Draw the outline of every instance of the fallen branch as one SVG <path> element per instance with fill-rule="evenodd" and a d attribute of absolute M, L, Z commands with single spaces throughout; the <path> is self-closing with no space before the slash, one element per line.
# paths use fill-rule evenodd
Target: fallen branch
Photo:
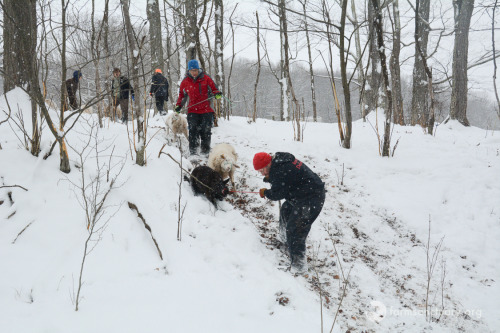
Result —
<path fill-rule="evenodd" d="M 16 185 L 2 185 L 4 186 L 0 186 L 0 188 L 4 188 L 17 187 L 21 188 L 26 191 L 27 191 L 29 190 L 23 187 L 24 186 Z"/>
<path fill-rule="evenodd" d="M 161 259 L 162 260 L 163 260 L 162 253 L 160 249 L 156 240 L 152 234 L 152 232 L 151 228 L 146 222 L 144 218 L 140 212 L 139 211 L 136 205 L 130 202 L 128 202 L 128 205 L 131 210 L 135 210 L 137 212 L 138 216 L 142 221 L 145 227 L 150 233 L 153 241 L 156 247 L 158 252 Z"/>
<path fill-rule="evenodd" d="M 12 244 L 15 244 L 16 241 L 21 234 L 34 222 L 34 220 L 32 221 L 25 227 L 21 230 L 13 241 Z"/>

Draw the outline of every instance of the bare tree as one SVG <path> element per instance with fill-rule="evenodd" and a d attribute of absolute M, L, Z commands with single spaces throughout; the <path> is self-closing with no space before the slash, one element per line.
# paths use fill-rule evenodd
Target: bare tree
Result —
<path fill-rule="evenodd" d="M 401 49 L 401 27 L 399 9 L 399 0 L 394 0 L 393 3 L 393 48 L 390 60 L 390 67 L 392 83 L 392 87 L 394 100 L 394 107 L 393 122 L 401 125 L 405 124 L 404 118 L 403 101 L 401 87 L 400 53 Z"/>
<path fill-rule="evenodd" d="M 65 82 L 67 70 L 66 65 L 66 43 L 67 39 L 66 32 L 66 17 L 67 7 L 69 4 L 69 0 L 61 0 L 61 18 L 62 16 L 61 25 L 61 29 L 62 37 L 60 46 L 61 62 L 61 87 L 60 102 L 59 125 L 59 131 L 63 133 L 65 122 L 64 113 L 67 108 L 67 91 Z M 71 169 L 70 166 L 68 153 L 65 141 L 63 137 L 57 140 L 59 144 L 60 154 L 60 169 L 62 172 L 69 173 Z"/>
<path fill-rule="evenodd" d="M 167 19 L 166 5 L 164 1 L 164 7 L 163 5 L 165 24 L 166 36 L 165 40 L 166 48 L 166 57 L 165 61 L 166 63 L 165 67 L 166 77 L 169 83 L 168 90 L 168 98 L 172 106 L 172 110 L 175 106 L 176 102 L 173 97 L 172 91 L 176 91 L 177 84 L 173 79 L 173 64 L 172 57 L 174 56 L 174 52 L 172 49 L 172 41 L 176 37 L 171 35 L 176 33 L 175 31 L 171 31 L 169 27 L 169 19 Z"/>
<path fill-rule="evenodd" d="M 223 0 L 214 0 L 215 10 L 215 40 L 214 45 L 215 53 L 214 51 L 215 63 L 215 82 L 218 87 L 220 91 L 225 92 L 225 83 L 224 60 L 224 55 L 223 51 L 224 43 L 224 34 L 223 25 L 224 13 Z M 227 113 L 227 106 L 225 100 L 221 99 L 222 100 L 216 100 L 216 103 L 220 103 L 220 108 L 222 108 L 222 113 L 225 114 Z"/>
<path fill-rule="evenodd" d="M 359 85 L 363 85 L 366 81 L 365 76 L 363 69 L 363 56 L 364 50 L 362 50 L 361 46 L 360 29 L 361 27 L 358 21 L 356 11 L 355 1 L 351 1 L 351 7 L 352 17 L 351 22 L 355 30 L 354 34 L 355 38 L 356 48 L 356 60 L 358 64 L 359 68 L 358 73 L 358 81 Z M 361 111 L 361 115 L 363 116 L 363 121 L 366 121 L 365 117 L 367 113 L 367 106 L 366 102 L 365 93 L 363 89 L 358 89 L 360 90 L 359 95 L 359 103 Z"/>
<path fill-rule="evenodd" d="M 123 16 L 124 16 L 126 32 L 132 60 L 132 76 L 135 88 L 138 92 L 139 88 L 139 71 L 138 64 L 139 66 L 140 53 L 142 46 L 137 44 L 135 35 L 130 18 L 128 0 L 120 0 L 122 6 Z M 140 105 L 140 98 L 136 98 L 134 106 L 138 116 L 136 117 L 137 121 L 137 131 L 138 139 L 136 153 L 136 165 L 144 166 L 146 161 L 145 150 L 146 145 L 145 138 L 144 117 L 139 116 L 141 108 Z"/>
<path fill-rule="evenodd" d="M 316 122 L 317 120 L 317 113 L 316 90 L 314 76 L 313 63 L 312 59 L 311 46 L 310 38 L 309 29 L 306 12 L 307 0 L 302 1 L 303 10 L 303 14 L 304 29 L 306 36 L 307 47 L 308 53 L 309 66 L 309 70 L 311 86 L 311 96 L 313 112 L 313 121 Z"/>
<path fill-rule="evenodd" d="M 474 0 L 453 0 L 455 24 L 455 36 L 453 56 L 452 75 L 452 91 L 450 109 L 450 118 L 458 121 L 465 126 L 469 126 L 469 122 L 466 115 L 467 107 L 468 77 L 467 72 L 469 35 L 470 23 L 472 14 L 474 7 Z"/>
<path fill-rule="evenodd" d="M 149 0 L 147 4 L 147 16 L 149 23 L 150 44 L 151 52 L 151 69 L 159 68 L 164 70 L 164 62 L 161 31 L 161 22 L 160 15 L 159 4 L 158 0 Z"/>
<path fill-rule="evenodd" d="M 3 61 L 3 68 L 2 72 L 4 81 L 4 92 L 7 92 L 18 86 L 22 87 L 28 85 L 27 89 L 30 93 L 34 87 L 30 84 L 30 76 L 35 74 L 38 70 L 36 59 L 37 29 L 36 0 L 31 0 L 22 2 L 14 0 L 6 0 L 0 3 L 4 15 L 3 25 L 4 44 Z M 32 130 L 30 151 L 33 156 L 38 156 L 40 149 L 40 143 L 41 133 L 39 129 L 38 118 L 38 110 L 35 102 L 32 98 L 31 102 L 32 124 Z"/>
<path fill-rule="evenodd" d="M 415 46 L 415 59 L 413 71 L 413 76 L 411 114 L 411 124 L 414 125 L 419 124 L 424 127 L 426 126 L 429 112 L 429 99 L 427 85 L 427 77 L 425 71 L 424 61 L 427 56 L 427 48 L 429 32 L 430 29 L 429 24 L 430 0 L 417 0 L 417 9 L 415 11 L 415 33 L 415 38 L 418 42 Z"/>
<path fill-rule="evenodd" d="M 37 39 L 36 20 L 36 0 L 23 1 L 13 0 L 5 0 L 0 3 L 3 13 L 3 45 L 4 49 L 3 56 L 3 67 L 4 91 L 5 93 L 13 89 L 17 86 L 22 86 L 29 83 L 29 71 L 36 69 L 36 43 Z"/>
<path fill-rule="evenodd" d="M 366 107 L 368 113 L 375 110 L 380 105 L 379 100 L 379 96 L 381 88 L 382 75 L 380 70 L 381 62 L 377 44 L 377 32 L 374 24 L 376 20 L 375 16 L 377 15 L 376 10 L 374 10 L 372 1 L 369 1 L 367 5 L 368 9 L 369 35 L 369 61 L 371 72 L 366 78 L 368 85 L 364 92 L 366 98 L 367 108 Z M 363 107 L 363 112 L 366 110 Z M 362 117 L 365 118 L 366 114 Z"/>
<path fill-rule="evenodd" d="M 279 83 L 281 88 L 280 111 L 280 120 L 282 121 L 289 118 L 289 112 L 290 90 L 289 85 L 291 82 L 290 78 L 289 61 L 289 49 L 287 25 L 286 8 L 286 0 L 278 0 L 279 23 L 280 25 L 280 72 L 281 74 Z"/>
<path fill-rule="evenodd" d="M 332 44 L 334 44 L 334 35 L 332 31 L 331 32 L 333 26 L 330 15 L 330 10 L 327 1 L 323 0 L 321 4 L 323 18 L 325 22 L 326 30 L 325 32 L 328 44 L 329 60 L 327 65 L 324 59 L 326 69 L 327 69 L 335 102 L 335 109 L 337 118 L 337 122 L 341 144 L 344 142 L 344 132 L 342 126 L 340 106 L 337 96 L 333 66 L 333 59 Z M 336 28 L 340 30 L 340 26 Z"/>
<path fill-rule="evenodd" d="M 197 27 L 197 0 L 185 0 L 185 15 L 186 19 L 184 22 L 184 34 L 186 49 L 186 60 L 196 59 L 197 51 L 197 44 L 196 46 L 197 39 L 196 35 L 198 34 Z"/>
<path fill-rule="evenodd" d="M 256 16 L 257 29 L 256 33 L 257 43 L 256 41 L 257 47 L 257 73 L 254 86 L 254 95 L 253 112 L 253 116 L 252 118 L 253 122 L 256 122 L 257 114 L 257 89 L 260 75 L 261 67 L 260 46 L 260 26 L 258 13 L 257 10 L 255 14 Z"/>
<path fill-rule="evenodd" d="M 495 96 L 497 103 L 497 114 L 500 119 L 500 100 L 496 84 L 496 78 L 497 66 L 496 62 L 495 45 L 495 12 L 497 7 L 498 1 L 499 0 L 495 0 L 495 4 L 493 5 L 492 14 L 492 43 L 493 61 L 494 67 L 493 80 Z"/>
<path fill-rule="evenodd" d="M 345 47 L 345 38 L 346 40 L 345 31 L 347 10 L 347 6 L 348 0 L 342 0 L 340 30 L 340 44 L 339 49 L 340 57 L 341 77 L 344 96 L 346 124 L 345 125 L 345 135 L 343 143 L 342 141 L 342 146 L 348 150 L 351 146 L 352 121 L 351 102 L 350 98 L 351 98 L 349 85 L 347 77 L 347 63 L 348 53 Z"/>
<path fill-rule="evenodd" d="M 105 23 L 104 17 L 97 32 L 94 20 L 95 10 L 95 0 L 92 0 L 91 27 L 92 31 L 91 36 L 91 50 L 92 58 L 95 68 L 95 84 L 96 88 L 95 90 L 97 95 L 100 96 L 103 94 L 101 87 L 100 63 L 101 55 L 101 41 L 103 33 L 102 34 Z M 100 101 L 98 104 L 98 115 L 99 125 L 102 129 L 103 125 L 102 119 L 104 112 L 104 102 Z M 104 16 L 108 16 L 107 12 L 109 5 L 109 0 L 105 0 L 105 11 Z"/>
<path fill-rule="evenodd" d="M 415 42 L 416 48 L 421 59 L 423 68 L 427 78 L 428 93 L 430 98 L 430 105 L 429 109 L 428 114 L 424 113 L 425 114 L 424 119 L 427 123 L 421 125 L 427 128 L 427 132 L 432 135 L 434 126 L 435 119 L 434 110 L 434 95 L 432 81 L 432 73 L 427 63 L 427 58 L 425 53 L 421 46 L 419 35 L 419 26 L 417 18 L 415 21 Z M 419 10 L 420 1 L 418 0 L 416 2 L 416 14 Z"/>
<path fill-rule="evenodd" d="M 79 157 L 80 182 L 78 184 L 68 180 L 75 188 L 79 203 L 85 213 L 86 228 L 88 232 L 88 236 L 84 244 L 84 248 L 79 276 L 77 293 L 75 299 L 75 311 L 79 310 L 80 295 L 83 283 L 82 281 L 85 263 L 88 256 L 99 242 L 107 224 L 114 214 L 105 214 L 108 208 L 106 201 L 110 192 L 117 187 L 116 182 L 125 164 L 122 160 L 116 163 L 113 153 L 114 149 L 109 146 L 104 148 L 102 146 L 103 141 L 99 138 L 98 125 L 89 121 L 87 129 L 88 133 L 88 138 L 81 150 L 75 147 L 71 147 Z M 96 163 L 92 168 L 94 175 L 89 177 L 87 171 L 87 163 L 90 158 Z M 111 150 L 110 154 L 109 161 L 105 162 L 101 160 L 102 153 Z"/>
<path fill-rule="evenodd" d="M 371 0 L 375 13 L 374 22 L 373 24 L 377 34 L 377 41 L 378 51 L 382 68 L 382 74 L 384 81 L 384 85 L 387 101 L 387 107 L 385 111 L 384 134 L 383 146 L 382 151 L 382 156 L 390 157 L 390 141 L 391 137 L 390 132 L 391 128 L 392 106 L 392 93 L 390 88 L 390 84 L 388 74 L 384 43 L 383 39 L 382 18 L 381 10 L 379 0 Z"/>

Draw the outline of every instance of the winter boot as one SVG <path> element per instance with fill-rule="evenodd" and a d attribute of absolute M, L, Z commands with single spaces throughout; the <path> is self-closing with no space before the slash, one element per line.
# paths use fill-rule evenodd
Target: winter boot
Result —
<path fill-rule="evenodd" d="M 302 256 L 294 258 L 292 258 L 291 268 L 291 272 L 295 274 L 302 274 L 307 273 L 308 269 L 307 265 L 307 261 L 305 255 Z"/>

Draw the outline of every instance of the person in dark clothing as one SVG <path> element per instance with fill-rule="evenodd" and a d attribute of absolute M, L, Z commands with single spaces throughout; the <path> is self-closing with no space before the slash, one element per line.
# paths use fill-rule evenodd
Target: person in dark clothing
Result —
<path fill-rule="evenodd" d="M 150 90 L 150 96 L 154 96 L 157 109 L 160 115 L 166 115 L 167 112 L 164 109 L 164 104 L 168 99 L 168 88 L 169 86 L 168 81 L 162 74 L 161 69 L 156 69 L 154 74 L 152 78 L 152 82 Z"/>
<path fill-rule="evenodd" d="M 73 72 L 73 77 L 65 81 L 67 96 L 68 101 L 68 105 L 74 110 L 78 109 L 79 107 L 77 98 L 76 94 L 79 87 L 79 82 L 82 77 L 82 72 L 78 70 Z M 67 106 L 64 111 L 68 110 Z"/>
<path fill-rule="evenodd" d="M 220 99 L 222 95 L 211 78 L 204 71 L 200 69 L 198 61 L 194 59 L 188 62 L 188 71 L 179 88 L 179 96 L 176 104 L 175 111 L 179 113 L 185 101 L 186 97 L 189 97 L 189 103 L 187 109 L 187 117 L 189 133 L 189 148 L 191 155 L 197 154 L 197 149 L 200 145 L 201 139 L 201 153 L 205 155 L 209 155 L 211 139 L 211 130 L 214 117 L 214 110 L 211 108 L 209 94 L 214 94 L 216 99 Z"/>
<path fill-rule="evenodd" d="M 261 152 L 255 155 L 253 160 L 254 168 L 264 176 L 264 181 L 270 183 L 271 189 L 262 188 L 259 192 L 261 197 L 275 201 L 285 199 L 281 207 L 279 225 L 279 237 L 287 246 L 290 256 L 292 269 L 300 274 L 307 270 L 306 251 L 306 239 L 313 223 L 321 212 L 325 199 L 325 187 L 323 181 L 309 167 L 289 153 L 283 152 L 278 152 L 272 157 L 269 153 Z"/>
<path fill-rule="evenodd" d="M 125 124 L 128 120 L 128 112 L 129 96 L 131 95 L 134 101 L 134 90 L 129 81 L 125 76 L 121 76 L 121 72 L 119 68 L 114 68 L 113 73 L 113 78 L 111 88 L 113 107 L 113 115 L 116 119 L 116 110 L 119 104 L 122 114 L 121 121 Z"/>

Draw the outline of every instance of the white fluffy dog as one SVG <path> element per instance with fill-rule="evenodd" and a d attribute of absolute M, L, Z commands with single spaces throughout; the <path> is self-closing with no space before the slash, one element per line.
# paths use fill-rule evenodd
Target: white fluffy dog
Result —
<path fill-rule="evenodd" d="M 229 177 L 231 181 L 233 188 L 235 188 L 234 177 L 234 173 L 235 169 L 240 167 L 236 164 L 238 157 L 237 153 L 232 145 L 223 143 L 214 146 L 211 151 L 209 155 L 208 162 L 208 166 L 217 172 L 221 175 L 223 179 Z"/>
<path fill-rule="evenodd" d="M 170 130 L 172 130 L 174 137 L 177 135 L 184 134 L 187 140 L 188 138 L 188 128 L 187 117 L 184 115 L 173 112 L 174 113 L 169 113 L 166 119 L 167 134 L 169 134 Z"/>

